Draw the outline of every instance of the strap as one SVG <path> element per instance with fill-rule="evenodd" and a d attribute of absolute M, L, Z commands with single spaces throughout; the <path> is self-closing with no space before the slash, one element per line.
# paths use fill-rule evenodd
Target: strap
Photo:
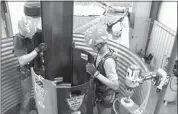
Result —
<path fill-rule="evenodd" d="M 106 54 L 101 60 L 98 64 L 97 68 L 101 66 L 99 65 L 103 65 L 108 58 L 113 58 L 112 53 L 113 52 L 110 52 Z"/>

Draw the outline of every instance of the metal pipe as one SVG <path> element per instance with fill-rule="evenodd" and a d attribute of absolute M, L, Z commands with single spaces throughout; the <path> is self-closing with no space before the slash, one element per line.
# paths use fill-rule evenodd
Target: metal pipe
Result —
<path fill-rule="evenodd" d="M 169 76 L 172 72 L 172 68 L 173 70 L 174 65 L 177 55 L 177 32 L 176 35 L 174 42 L 173 49 L 172 48 L 170 59 L 168 64 L 167 65 L 167 73 Z M 158 99 L 155 110 L 154 109 L 154 114 L 159 114 L 161 107 L 162 99 L 165 94 L 166 90 L 166 88 L 164 89 L 160 92 L 158 96 L 159 96 Z"/>

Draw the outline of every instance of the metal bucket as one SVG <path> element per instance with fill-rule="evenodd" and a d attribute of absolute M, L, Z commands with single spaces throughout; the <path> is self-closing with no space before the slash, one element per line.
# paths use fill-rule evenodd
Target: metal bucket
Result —
<path fill-rule="evenodd" d="M 44 78 L 38 75 L 34 72 L 33 68 L 31 68 L 32 80 L 34 88 L 35 97 L 36 101 L 36 105 L 38 110 L 38 114 L 58 114 L 57 111 L 57 100 L 56 87 L 54 83 L 52 81 L 44 79 Z"/>
<path fill-rule="evenodd" d="M 116 55 L 118 56 L 117 59 L 117 63 L 118 67 L 117 71 L 119 75 L 119 80 L 121 84 L 120 85 L 120 89 L 119 94 L 120 92 L 120 97 L 126 96 L 125 95 L 125 89 L 124 91 L 125 81 L 124 83 L 126 72 L 127 72 L 127 68 L 132 64 L 138 65 L 141 69 L 142 72 L 149 72 L 148 68 L 147 67 L 143 61 L 135 54 L 132 51 L 125 47 L 119 44 L 114 42 L 111 40 L 109 40 L 108 43 L 109 47 L 114 50 Z M 151 88 L 151 81 L 147 81 L 143 83 L 143 84 L 136 88 L 132 97 L 132 100 L 143 109 L 146 109 Z M 84 35 L 80 34 L 74 34 L 73 36 L 73 40 L 75 44 L 75 48 L 81 49 L 86 51 L 92 54 L 92 55 L 96 55 L 96 54 L 91 48 L 86 45 L 84 39 Z M 117 107 L 117 100 L 116 100 L 113 105 L 114 108 L 113 109 L 115 114 L 118 114 L 119 110 Z M 123 111 L 122 113 L 124 113 Z"/>
<path fill-rule="evenodd" d="M 71 87 L 57 86 L 57 97 L 58 105 L 57 103 L 58 110 L 58 114 L 93 114 L 92 101 L 92 90 L 91 86 L 92 81 L 89 81 L 81 85 Z"/>
<path fill-rule="evenodd" d="M 92 94 L 92 80 L 89 81 L 83 84 L 71 87 L 71 84 L 63 84 L 55 85 L 57 84 L 53 81 L 47 80 L 38 75 L 36 75 L 32 67 L 31 70 L 33 83 L 35 90 L 35 96 L 38 112 L 38 114 L 77 114 L 77 112 L 82 112 L 79 114 L 93 114 L 92 105 Z"/>

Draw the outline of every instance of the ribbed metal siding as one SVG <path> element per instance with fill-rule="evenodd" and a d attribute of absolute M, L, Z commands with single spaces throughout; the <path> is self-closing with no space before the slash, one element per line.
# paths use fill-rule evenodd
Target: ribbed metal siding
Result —
<path fill-rule="evenodd" d="M 77 28 L 81 27 L 81 26 L 86 24 L 86 23 L 90 22 L 98 17 L 99 16 L 76 16 L 78 15 L 74 16 L 73 21 L 73 30 L 75 30 Z"/>
<path fill-rule="evenodd" d="M 154 69 L 156 69 L 164 66 L 165 64 L 165 62 L 166 58 L 170 57 L 171 51 L 173 47 L 173 45 L 175 38 L 176 32 L 172 30 L 164 25 L 156 21 L 154 21 L 153 29 L 152 30 L 150 42 L 148 46 L 147 54 L 152 53 L 153 53 L 155 58 L 154 61 L 155 62 Z"/>
<path fill-rule="evenodd" d="M 110 48 L 114 49 L 117 53 L 116 54 L 118 57 L 117 61 L 119 66 L 117 70 L 117 71 L 119 75 L 119 79 L 121 83 L 120 86 L 120 92 L 122 96 L 125 96 L 125 92 L 124 88 L 125 82 L 124 82 L 127 69 L 131 64 L 135 64 L 141 67 L 142 69 L 142 71 L 144 71 L 148 72 L 148 70 L 144 63 L 143 62 L 137 55 L 133 53 L 128 49 L 125 47 L 114 42 L 110 40 L 108 42 Z M 146 82 L 138 87 L 135 91 L 133 97 L 134 101 L 139 105 L 141 105 L 141 107 L 146 108 L 147 104 L 147 101 L 150 94 L 151 87 L 151 83 L 150 81 L 146 81 Z M 74 34 L 73 37 L 73 39 L 75 43 L 75 48 L 83 49 L 83 50 L 87 51 L 95 56 L 96 54 L 91 48 L 86 45 L 84 39 L 84 35 L 80 34 Z"/>
<path fill-rule="evenodd" d="M 1 41 L 1 104 L 2 114 L 6 113 L 8 110 L 20 103 L 21 93 L 21 86 L 19 77 L 20 75 L 18 71 L 17 70 L 18 62 L 16 58 L 12 52 L 13 48 L 13 38 L 2 38 Z"/>

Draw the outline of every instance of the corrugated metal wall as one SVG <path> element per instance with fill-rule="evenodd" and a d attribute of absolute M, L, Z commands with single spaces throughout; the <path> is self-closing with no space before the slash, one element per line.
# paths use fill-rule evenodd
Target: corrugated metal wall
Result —
<path fill-rule="evenodd" d="M 153 65 L 152 64 L 153 69 L 156 69 L 161 67 L 162 68 L 165 64 L 165 62 L 166 58 L 170 57 L 171 51 L 173 47 L 173 44 L 175 39 L 176 31 L 171 30 L 171 29 L 166 26 L 162 24 L 157 21 L 154 21 L 154 23 L 152 31 L 150 38 L 150 41 L 148 46 L 147 55 L 150 53 L 153 53 L 154 54 Z"/>
<path fill-rule="evenodd" d="M 79 16 L 75 15 L 77 16 L 73 16 L 73 29 L 74 31 L 77 27 L 78 28 L 87 23 L 90 22 L 98 17 L 99 16 Z"/>
<path fill-rule="evenodd" d="M 125 81 L 124 83 L 126 72 L 127 74 L 127 69 L 131 64 L 135 64 L 141 67 L 142 69 L 142 71 L 144 71 L 148 72 L 148 69 L 141 59 L 135 54 L 133 53 L 127 48 L 121 45 L 119 45 L 113 41 L 111 40 L 109 40 L 108 43 L 109 47 L 114 50 L 116 51 L 118 67 L 117 71 L 119 75 L 120 85 L 120 94 L 121 96 L 125 96 Z M 151 81 L 146 81 L 146 82 L 139 86 L 135 91 L 133 96 L 132 97 L 135 103 L 139 105 L 141 105 L 142 108 L 146 108 L 147 106 L 148 98 L 150 94 L 151 86 Z M 84 35 L 80 34 L 73 34 L 73 40 L 75 44 L 75 48 L 83 49 L 84 50 L 94 55 L 96 55 L 96 51 L 95 53 L 90 47 L 86 45 L 84 39 Z"/>
<path fill-rule="evenodd" d="M 6 113 L 8 110 L 20 103 L 21 93 L 21 86 L 19 77 L 20 75 L 18 71 L 17 70 L 18 62 L 12 51 L 13 49 L 13 38 L 2 38 L 1 41 L 1 108 L 2 114 Z"/>

